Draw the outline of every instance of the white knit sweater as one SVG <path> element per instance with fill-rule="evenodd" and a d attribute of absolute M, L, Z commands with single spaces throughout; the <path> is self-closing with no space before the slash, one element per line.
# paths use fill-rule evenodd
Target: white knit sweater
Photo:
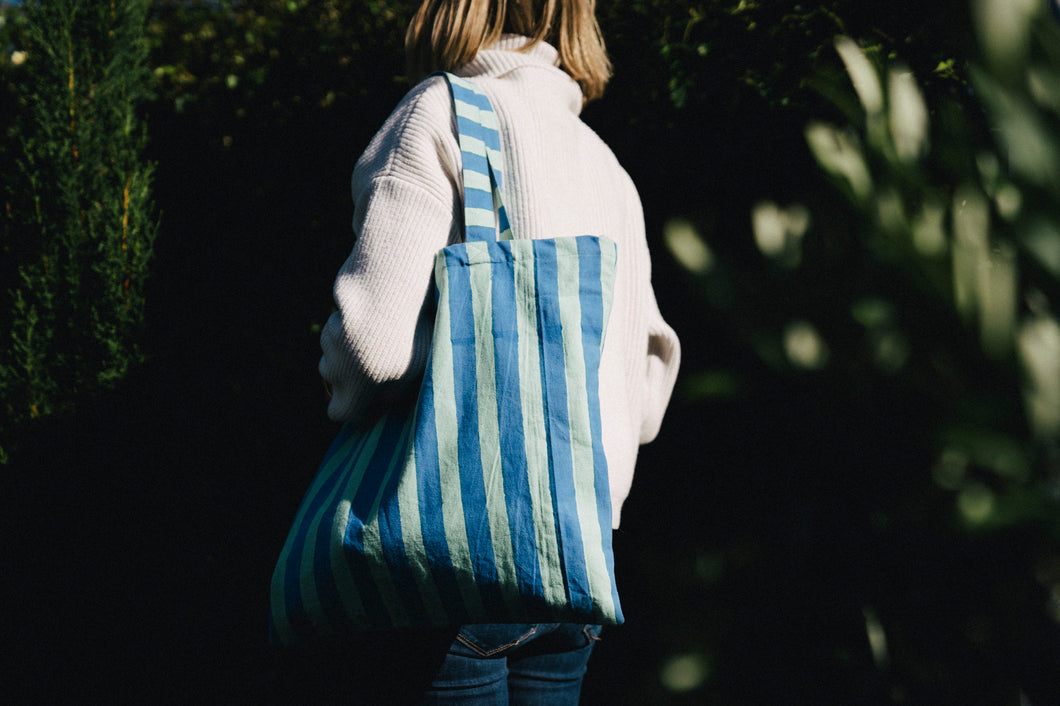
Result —
<path fill-rule="evenodd" d="M 679 362 L 679 340 L 659 313 L 650 280 L 650 262 L 640 201 L 632 182 L 607 146 L 578 117 L 584 100 L 577 83 L 557 67 L 557 51 L 545 43 L 520 53 L 526 38 L 508 35 L 455 73 L 473 80 L 486 92 L 499 119 L 504 173 L 503 196 L 515 238 L 542 238 L 603 234 L 618 244 L 618 264 L 613 305 L 602 355 L 600 385 L 603 441 L 608 463 L 615 528 L 631 485 L 638 446 L 655 438 L 673 388 Z M 324 326 L 319 371 L 334 392 L 327 411 L 332 420 L 358 420 L 369 409 L 408 393 L 417 384 L 429 353 L 432 324 L 428 302 L 434 257 L 439 249 L 461 240 L 461 164 L 449 91 L 443 77 L 433 77 L 414 87 L 400 103 L 359 159 L 353 175 L 355 244 L 334 285 L 337 309 Z"/>

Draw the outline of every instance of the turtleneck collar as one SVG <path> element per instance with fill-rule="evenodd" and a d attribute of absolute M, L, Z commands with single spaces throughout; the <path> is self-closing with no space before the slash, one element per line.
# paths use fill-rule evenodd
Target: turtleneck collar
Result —
<path fill-rule="evenodd" d="M 548 43 L 539 42 L 529 49 L 522 51 L 530 42 L 529 38 L 520 35 L 504 34 L 498 41 L 486 48 L 481 50 L 473 60 L 453 72 L 464 78 L 485 77 L 498 78 L 518 69 L 527 68 L 536 68 L 545 70 L 555 77 L 556 88 L 566 100 L 575 114 L 579 114 L 583 104 L 583 95 L 577 83 L 559 67 L 560 63 L 557 50 Z"/>

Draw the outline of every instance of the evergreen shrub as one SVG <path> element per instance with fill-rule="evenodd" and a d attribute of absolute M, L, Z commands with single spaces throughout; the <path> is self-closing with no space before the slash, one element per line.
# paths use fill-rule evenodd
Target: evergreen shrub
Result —
<path fill-rule="evenodd" d="M 15 131 L 20 148 L 9 157 L 16 167 L 4 184 L 2 328 L 9 333 L 0 347 L 0 448 L 10 448 L 14 430 L 25 421 L 71 408 L 79 398 L 113 385 L 144 356 L 138 337 L 143 321 L 144 289 L 158 223 L 151 195 L 153 166 L 143 160 L 146 131 L 137 107 L 148 96 L 149 76 L 143 28 L 148 4 L 145 0 L 116 0 L 106 3 L 77 0 L 30 0 L 24 4 L 24 39 Z"/>

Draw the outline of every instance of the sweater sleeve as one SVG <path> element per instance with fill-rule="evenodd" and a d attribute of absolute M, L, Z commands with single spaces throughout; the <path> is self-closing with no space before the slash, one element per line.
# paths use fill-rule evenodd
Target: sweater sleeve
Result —
<path fill-rule="evenodd" d="M 337 311 L 330 316 L 321 334 L 322 356 L 318 370 L 333 392 L 328 408 L 328 416 L 337 421 L 357 421 L 369 407 L 402 397 L 423 370 L 430 346 L 432 324 L 428 302 L 434 256 L 448 242 L 453 222 L 452 207 L 417 186 L 395 177 L 375 178 L 357 198 L 355 229 L 357 236 L 355 247 L 335 279 L 334 294 Z"/>
<path fill-rule="evenodd" d="M 629 327 L 629 363 L 626 369 L 627 381 L 637 403 L 634 408 L 639 410 L 639 420 L 634 416 L 632 430 L 640 444 L 651 443 L 658 434 L 674 388 L 680 364 L 681 351 L 678 336 L 664 319 L 659 309 L 653 286 L 651 257 L 646 237 L 642 204 L 635 187 L 627 175 L 624 181 L 626 185 L 625 216 L 631 235 L 626 253 L 628 260 L 627 276 L 631 279 L 627 317 L 631 323 Z"/>
<path fill-rule="evenodd" d="M 429 353 L 433 322 L 428 304 L 435 254 L 457 238 L 458 220 L 455 211 L 459 199 L 457 169 L 460 154 L 452 131 L 448 92 L 443 80 L 423 82 L 396 108 L 359 160 L 352 179 L 355 246 L 336 277 L 333 292 L 337 310 L 328 318 L 321 335 L 322 356 L 318 368 L 332 392 L 327 415 L 337 421 L 358 421 L 367 411 L 401 399 L 419 379 Z"/>
<path fill-rule="evenodd" d="M 680 362 L 680 347 L 678 337 L 659 312 L 653 291 L 649 290 L 648 316 L 645 376 L 645 392 L 643 412 L 640 434 L 640 443 L 645 444 L 654 440 L 658 433 L 675 384 Z"/>

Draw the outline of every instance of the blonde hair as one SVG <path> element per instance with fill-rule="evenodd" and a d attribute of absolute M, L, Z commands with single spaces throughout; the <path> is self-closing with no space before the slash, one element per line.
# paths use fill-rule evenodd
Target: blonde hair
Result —
<path fill-rule="evenodd" d="M 415 80 L 437 70 L 450 71 L 473 60 L 481 49 L 495 42 L 504 33 L 520 34 L 532 39 L 521 51 L 527 51 L 542 40 L 557 47 L 561 68 L 579 84 L 586 101 L 600 98 L 611 75 L 611 68 L 595 13 L 595 0 L 423 0 L 406 33 L 405 46 L 410 77 Z"/>

